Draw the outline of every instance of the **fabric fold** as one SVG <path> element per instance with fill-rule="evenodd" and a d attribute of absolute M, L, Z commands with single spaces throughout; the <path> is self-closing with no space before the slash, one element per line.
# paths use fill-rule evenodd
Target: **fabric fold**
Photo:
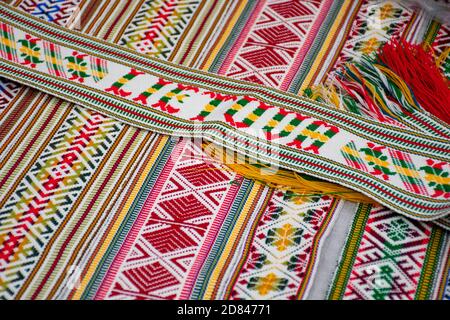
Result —
<path fill-rule="evenodd" d="M 360 192 L 397 212 L 418 220 L 435 220 L 449 215 L 450 189 L 449 167 L 450 142 L 446 138 L 378 122 L 349 112 L 334 109 L 324 104 L 277 90 L 246 82 L 234 80 L 168 63 L 37 19 L 2 3 L 0 7 L 0 75 L 95 110 L 132 125 L 164 134 L 205 139 L 255 160 L 340 184 Z M 433 120 L 431 115 L 423 113 L 421 118 Z"/>

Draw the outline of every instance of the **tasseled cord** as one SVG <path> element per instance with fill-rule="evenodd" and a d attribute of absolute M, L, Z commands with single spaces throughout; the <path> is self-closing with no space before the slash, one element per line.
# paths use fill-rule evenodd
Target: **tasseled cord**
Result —
<path fill-rule="evenodd" d="M 430 50 L 426 51 L 423 46 L 409 43 L 403 40 L 392 40 L 381 47 L 377 55 L 377 60 L 387 67 L 405 82 L 413 93 L 419 104 L 422 108 L 449 124 L 450 124 L 450 81 L 442 74 L 437 65 L 448 55 L 448 49 L 436 62 Z"/>

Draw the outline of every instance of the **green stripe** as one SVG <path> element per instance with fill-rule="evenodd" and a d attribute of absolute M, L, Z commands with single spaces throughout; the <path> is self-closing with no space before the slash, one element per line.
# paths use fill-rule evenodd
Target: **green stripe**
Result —
<path fill-rule="evenodd" d="M 432 298 L 432 292 L 434 285 L 435 280 L 437 276 L 438 276 L 436 272 L 440 259 L 443 255 L 440 254 L 446 237 L 445 232 L 441 227 L 433 226 L 432 232 L 425 257 L 415 297 L 416 300 L 427 300 Z"/>
<path fill-rule="evenodd" d="M 372 206 L 368 204 L 360 204 L 357 211 L 352 227 L 349 233 L 349 236 L 342 255 L 341 260 L 332 285 L 328 294 L 328 299 L 333 300 L 340 300 L 343 298 L 351 273 L 362 238 L 365 228 Z"/>

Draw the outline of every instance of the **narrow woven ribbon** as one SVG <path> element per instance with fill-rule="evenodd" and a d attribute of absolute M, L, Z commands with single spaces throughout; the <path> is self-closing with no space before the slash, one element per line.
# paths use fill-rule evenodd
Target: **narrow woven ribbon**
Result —
<path fill-rule="evenodd" d="M 419 220 L 433 220 L 448 215 L 450 208 L 450 183 L 449 170 L 450 154 L 450 127 L 430 114 L 420 113 L 417 117 L 445 134 L 440 136 L 382 123 L 291 94 L 249 83 L 230 79 L 164 62 L 135 52 L 37 19 L 0 2 L 0 75 L 92 109 L 135 126 L 170 135 L 202 138 L 257 160 L 340 184 L 358 191 L 397 212 Z"/>

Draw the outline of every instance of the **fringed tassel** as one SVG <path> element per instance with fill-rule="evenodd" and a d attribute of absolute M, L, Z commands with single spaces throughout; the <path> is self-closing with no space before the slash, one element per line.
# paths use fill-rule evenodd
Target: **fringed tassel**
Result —
<path fill-rule="evenodd" d="M 382 64 L 393 72 L 406 83 L 414 95 L 421 107 L 447 123 L 450 123 L 450 113 L 448 109 L 450 108 L 450 81 L 444 77 L 438 67 L 431 50 L 426 51 L 421 45 L 416 45 L 409 43 L 404 40 L 392 40 L 381 47 L 377 55 L 377 60 Z"/>
<path fill-rule="evenodd" d="M 203 143 L 203 150 L 212 158 L 224 164 L 229 170 L 247 178 L 258 181 L 270 187 L 282 190 L 293 192 L 297 197 L 304 198 L 320 195 L 327 195 L 355 202 L 370 203 L 376 203 L 372 199 L 360 193 L 345 187 L 332 183 L 324 181 L 292 171 L 274 167 L 267 164 L 259 163 L 249 163 L 239 156 L 233 153 L 231 155 L 225 150 L 211 143 Z"/>
<path fill-rule="evenodd" d="M 319 194 L 328 195 L 338 198 L 355 202 L 370 203 L 376 203 L 374 200 L 360 193 L 342 186 L 313 178 L 305 175 L 301 175 L 295 172 L 283 169 L 278 169 L 271 174 L 268 170 L 252 164 L 229 164 L 228 167 L 239 174 L 247 178 L 259 181 L 271 187 L 278 189 L 290 191 L 299 196 L 307 197 L 314 196 Z"/>
<path fill-rule="evenodd" d="M 435 60 L 431 51 L 425 51 L 422 47 L 409 44 L 402 40 L 394 40 L 381 47 L 379 51 L 373 56 L 363 56 L 359 62 L 347 65 L 327 84 L 332 90 L 341 92 L 343 101 L 347 110 L 372 118 L 384 123 L 389 123 L 401 127 L 406 127 L 427 134 L 450 138 L 450 127 L 447 122 L 450 116 L 448 109 L 450 105 L 450 95 L 449 82 L 441 72 Z M 420 69 L 417 65 L 416 56 L 427 61 Z M 399 68 L 397 64 L 403 64 Z M 426 83 L 420 79 L 426 79 Z M 437 59 L 443 60 L 442 56 Z M 407 64 L 410 59 L 411 65 Z M 429 99 L 433 95 L 433 100 Z"/>

